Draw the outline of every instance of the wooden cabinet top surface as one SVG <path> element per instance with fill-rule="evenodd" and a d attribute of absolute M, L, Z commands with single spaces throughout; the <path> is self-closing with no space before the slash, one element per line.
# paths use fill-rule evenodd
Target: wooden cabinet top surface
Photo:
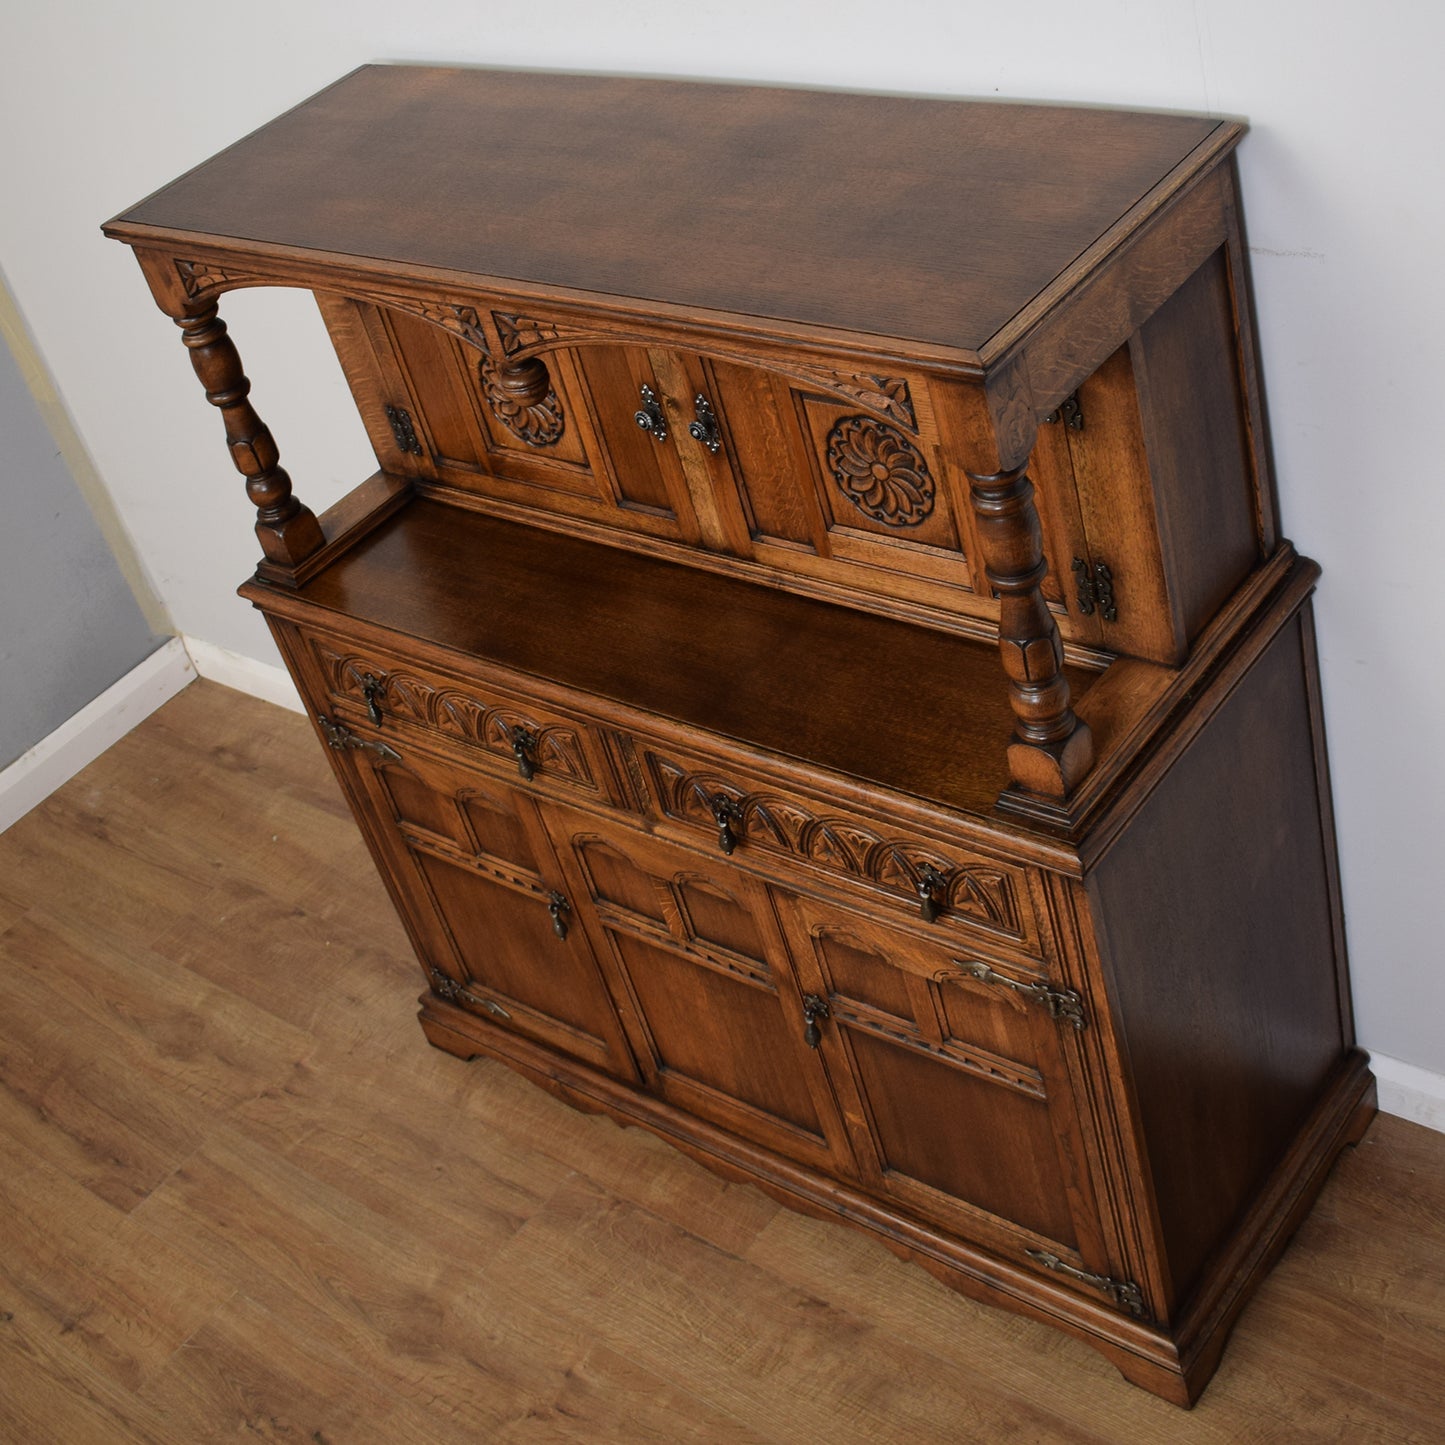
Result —
<path fill-rule="evenodd" d="M 704 83 L 402 66 L 369 66 L 358 70 L 114 219 L 107 232 L 141 246 L 189 237 L 382 274 L 434 272 L 496 288 L 533 287 L 750 317 L 977 354 L 999 346 L 1082 281 L 1167 200 L 1237 142 L 1242 127 L 1206 118 L 1080 108 L 902 98 Z"/>

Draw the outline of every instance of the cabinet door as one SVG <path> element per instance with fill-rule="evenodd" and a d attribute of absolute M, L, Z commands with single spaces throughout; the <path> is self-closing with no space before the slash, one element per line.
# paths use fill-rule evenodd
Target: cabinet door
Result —
<path fill-rule="evenodd" d="M 810 900 L 780 896 L 780 908 L 803 989 L 816 992 L 828 1004 L 820 1046 L 842 1093 L 864 1179 L 876 1189 L 951 1232 L 1018 1257 L 1029 1248 L 1047 1250 L 1079 1267 L 1096 1268 L 1103 1264 L 1096 1211 L 1061 1048 L 1070 1025 L 1004 982 L 983 983 L 968 976 L 968 960 L 869 920 Z M 995 979 L 1022 977 L 1001 964 Z"/>
<path fill-rule="evenodd" d="M 628 1079 L 636 1076 L 615 1014 L 584 931 L 578 927 L 558 867 L 532 801 L 501 782 L 463 768 L 412 755 L 379 757 L 368 750 L 350 764 L 369 802 L 364 821 L 391 868 L 397 901 L 416 941 L 433 990 L 472 1013 Z"/>
<path fill-rule="evenodd" d="M 760 884 L 710 859 L 549 805 L 545 815 L 565 858 L 578 914 L 593 932 L 644 1077 L 654 1093 L 688 1112 L 800 1162 L 835 1172 L 853 1173 L 846 1137 L 824 1072 L 807 1040 L 806 1002 L 796 987 L 767 896 Z"/>

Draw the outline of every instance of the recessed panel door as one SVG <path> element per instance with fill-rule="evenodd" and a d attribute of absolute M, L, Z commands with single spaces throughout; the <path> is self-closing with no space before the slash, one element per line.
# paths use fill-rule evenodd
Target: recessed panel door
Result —
<path fill-rule="evenodd" d="M 810 1003 L 796 988 L 766 892 L 757 882 L 703 856 L 548 806 L 547 820 L 566 859 L 572 894 L 594 934 L 643 1074 L 658 1096 L 729 1131 L 803 1163 L 850 1174 L 854 1170 L 834 1100 L 810 1038 Z"/>
<path fill-rule="evenodd" d="M 484 1019 L 557 1048 L 624 1078 L 636 1077 L 619 1024 L 584 930 L 579 927 L 559 869 L 532 800 L 504 783 L 456 765 L 439 762 L 386 746 L 388 756 L 364 748 L 354 767 L 371 802 L 371 821 L 404 881 L 398 895 L 434 992 Z"/>
<path fill-rule="evenodd" d="M 1062 1052 L 1061 1031 L 1076 1027 L 1068 1017 L 1055 1017 L 1027 991 L 1033 982 L 1007 966 L 995 968 L 822 903 L 780 896 L 780 908 L 803 988 L 818 992 L 827 1005 L 821 1048 L 835 1077 L 853 1096 L 845 1114 L 855 1123 L 857 1153 L 866 1178 L 878 1191 L 961 1236 L 1019 1255 L 1030 1249 L 1051 1251 L 1082 1267 L 1101 1264 L 1098 1224 Z M 971 975 L 973 967 L 987 970 L 987 979 Z"/>

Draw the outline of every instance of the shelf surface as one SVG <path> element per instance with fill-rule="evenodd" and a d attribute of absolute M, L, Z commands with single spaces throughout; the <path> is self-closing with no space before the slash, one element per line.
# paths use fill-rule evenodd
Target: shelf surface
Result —
<path fill-rule="evenodd" d="M 138 227 L 287 247 L 579 291 L 977 351 L 1196 150 L 1212 137 L 1238 137 L 1239 126 L 1200 117 L 1069 107 L 891 97 L 705 83 L 403 66 L 365 66 L 113 220 L 109 232 L 136 241 Z"/>
<path fill-rule="evenodd" d="M 418 498 L 298 591 L 305 602 L 628 706 L 708 730 L 729 739 L 984 816 L 1008 782 L 1005 751 L 1013 725 L 997 647 Z M 1070 669 L 1070 684 L 1080 693 L 1097 675 Z"/>

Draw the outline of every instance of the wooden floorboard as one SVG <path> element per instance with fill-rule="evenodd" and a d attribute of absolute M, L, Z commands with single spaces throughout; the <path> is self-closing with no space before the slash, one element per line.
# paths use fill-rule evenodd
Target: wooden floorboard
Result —
<path fill-rule="evenodd" d="M 789 1213 L 751 1188 L 721 1181 L 653 1137 L 569 1109 L 494 1063 L 463 1064 L 426 1046 L 413 1014 L 421 977 L 305 720 L 210 684 L 194 684 L 0 838 L 0 1441 L 27 1445 L 263 1439 L 308 1442 L 889 1442 L 978 1441 L 1145 1442 L 1442 1441 L 1445 1421 L 1445 1137 L 1384 1115 L 1341 1161 L 1316 1208 L 1244 1317 L 1201 1404 L 1184 1413 L 1129 1386 L 1091 1349 L 1037 1324 L 966 1301 L 859 1233 Z"/>

